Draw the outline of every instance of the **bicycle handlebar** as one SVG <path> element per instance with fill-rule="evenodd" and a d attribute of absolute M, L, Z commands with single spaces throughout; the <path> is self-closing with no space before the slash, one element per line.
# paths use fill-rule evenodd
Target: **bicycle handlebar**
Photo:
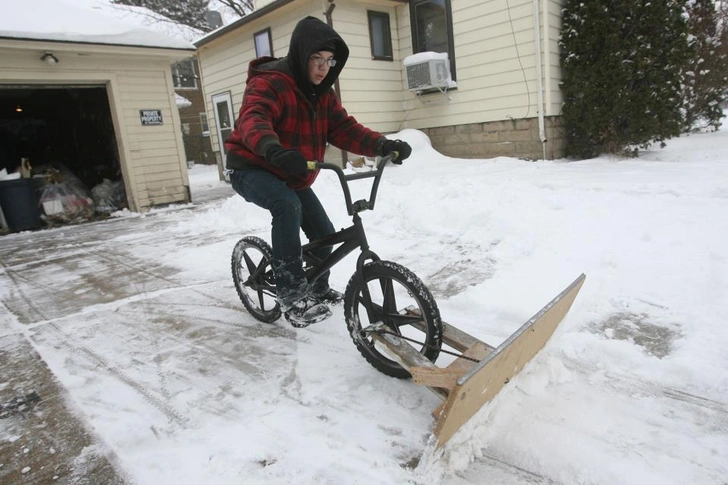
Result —
<path fill-rule="evenodd" d="M 352 216 L 356 213 L 366 210 L 373 210 L 378 188 L 385 165 L 399 157 L 399 153 L 395 151 L 381 158 L 377 170 L 351 174 L 345 174 L 340 166 L 326 162 L 320 163 L 313 161 L 308 161 L 308 166 L 309 170 L 321 169 L 334 171 L 337 175 L 341 184 L 345 199 L 348 214 Z M 372 186 L 369 200 L 361 200 L 352 202 L 348 183 L 349 181 L 372 177 L 375 179 Z"/>

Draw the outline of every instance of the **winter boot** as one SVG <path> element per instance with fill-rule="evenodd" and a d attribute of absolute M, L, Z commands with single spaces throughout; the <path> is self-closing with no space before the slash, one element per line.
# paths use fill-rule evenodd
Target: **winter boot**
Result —
<path fill-rule="evenodd" d="M 306 296 L 283 310 L 285 317 L 293 327 L 299 328 L 303 328 L 326 319 L 331 316 L 331 312 L 325 304 L 320 302 L 309 296 Z"/>
<path fill-rule="evenodd" d="M 313 291 L 312 297 L 318 302 L 330 305 L 337 305 L 343 303 L 344 295 L 340 292 L 329 287 L 324 290 L 325 291 L 319 292 Z"/>

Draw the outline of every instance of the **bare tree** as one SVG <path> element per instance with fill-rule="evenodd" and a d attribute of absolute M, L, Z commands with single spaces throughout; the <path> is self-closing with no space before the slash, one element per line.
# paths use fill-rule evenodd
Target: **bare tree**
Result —
<path fill-rule="evenodd" d="M 217 2 L 223 5 L 232 11 L 240 17 L 242 17 L 254 10 L 254 0 L 217 0 Z"/>
<path fill-rule="evenodd" d="M 110 0 L 115 4 L 143 7 L 162 15 L 177 23 L 185 25 L 207 32 L 211 30 L 207 20 L 206 13 L 208 9 L 209 0 Z"/>

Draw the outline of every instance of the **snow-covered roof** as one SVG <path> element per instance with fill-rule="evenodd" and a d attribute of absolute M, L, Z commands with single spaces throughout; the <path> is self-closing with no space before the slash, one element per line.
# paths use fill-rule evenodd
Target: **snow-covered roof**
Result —
<path fill-rule="evenodd" d="M 195 50 L 190 40 L 199 36 L 200 32 L 166 21 L 159 21 L 164 18 L 146 9 L 113 5 L 107 0 L 15 0 L 3 2 L 0 18 L 0 38 L 40 40 L 162 48 Z"/>

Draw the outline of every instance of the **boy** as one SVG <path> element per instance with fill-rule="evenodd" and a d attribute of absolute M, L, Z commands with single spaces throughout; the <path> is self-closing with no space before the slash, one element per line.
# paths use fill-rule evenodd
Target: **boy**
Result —
<path fill-rule="evenodd" d="M 320 170 L 307 170 L 307 160 L 323 161 L 327 143 L 348 151 L 367 156 L 386 155 L 396 150 L 400 154 L 394 163 L 400 163 L 411 154 L 411 147 L 404 141 L 387 139 L 382 134 L 364 127 L 348 114 L 331 88 L 348 59 L 349 50 L 343 39 L 330 27 L 320 20 L 309 16 L 300 21 L 293 31 L 287 57 L 279 59 L 264 57 L 251 61 L 242 106 L 233 131 L 225 143 L 227 151 L 226 167 L 232 171 L 231 180 L 234 190 L 248 201 L 270 211 L 272 218 L 273 269 L 275 274 L 278 302 L 287 320 L 295 327 L 302 328 L 332 315 L 327 305 L 342 301 L 341 293 L 329 287 L 328 272 L 309 285 L 303 271 L 300 234 L 301 228 L 310 241 L 335 232 L 325 210 L 311 188 Z M 331 248 L 323 248 L 317 255 L 323 258 L 331 252 Z"/>

